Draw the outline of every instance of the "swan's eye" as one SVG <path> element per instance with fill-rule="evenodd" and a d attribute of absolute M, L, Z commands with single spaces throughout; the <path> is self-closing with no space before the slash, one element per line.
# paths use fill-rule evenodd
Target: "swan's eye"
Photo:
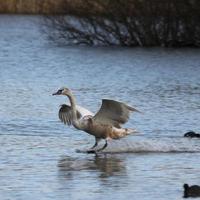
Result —
<path fill-rule="evenodd" d="M 61 88 L 59 91 L 58 89 L 58 93 L 61 94 L 62 92 Z"/>

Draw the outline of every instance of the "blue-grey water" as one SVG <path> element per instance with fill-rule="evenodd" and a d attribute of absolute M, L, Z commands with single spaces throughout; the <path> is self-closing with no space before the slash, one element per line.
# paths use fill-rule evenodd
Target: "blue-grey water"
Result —
<path fill-rule="evenodd" d="M 200 184 L 200 140 L 183 138 L 183 134 L 188 130 L 200 131 L 200 50 L 196 49 L 126 48 L 100 48 L 69 46 L 58 46 L 48 41 L 41 31 L 42 21 L 41 17 L 23 16 L 13 16 L 1 15 L 0 20 L 0 200 L 33 200 L 37 199 L 46 200 L 59 200 L 70 199 L 79 200 L 122 199 L 155 200 L 182 199 L 183 192 L 182 183 Z M 86 149 L 93 145 L 95 139 L 86 133 L 69 128 L 60 122 L 57 115 L 59 106 L 68 100 L 64 97 L 55 97 L 50 95 L 63 85 L 72 89 L 76 96 L 78 104 L 83 106 L 94 112 L 100 108 L 102 98 L 109 98 L 123 101 L 139 109 L 144 114 L 134 113 L 125 127 L 135 128 L 140 132 L 136 135 L 132 135 L 118 141 L 110 141 L 105 153 L 97 156 L 90 154 L 76 153 L 76 149 Z"/>

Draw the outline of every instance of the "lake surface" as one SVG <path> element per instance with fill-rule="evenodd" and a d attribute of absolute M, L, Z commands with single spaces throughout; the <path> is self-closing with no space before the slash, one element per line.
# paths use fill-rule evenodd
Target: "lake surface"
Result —
<path fill-rule="evenodd" d="M 137 48 L 133 49 L 125 48 L 102 48 L 57 46 L 47 41 L 45 36 L 41 31 L 42 18 L 29 16 L 13 16 L 1 15 L 0 20 L 0 154 L 0 200 L 12 200 L 59 199 L 90 200 L 110 199 L 167 200 L 171 199 L 176 200 L 182 199 L 183 192 L 182 183 L 200 184 L 200 140 L 183 138 L 183 134 L 189 130 L 200 131 L 200 49 L 183 49 Z M 62 86 L 66 86 L 72 89 L 76 96 L 78 104 L 83 106 L 94 112 L 100 108 L 102 98 L 109 98 L 123 101 L 139 109 L 143 114 L 134 113 L 125 127 L 136 128 L 140 133 L 132 135 L 118 141 L 109 142 L 108 148 L 99 156 L 76 153 L 76 149 L 86 149 L 94 145 L 94 138 L 86 133 L 69 128 L 60 122 L 57 115 L 59 106 L 68 100 L 64 97 L 57 97 L 50 95 Z"/>

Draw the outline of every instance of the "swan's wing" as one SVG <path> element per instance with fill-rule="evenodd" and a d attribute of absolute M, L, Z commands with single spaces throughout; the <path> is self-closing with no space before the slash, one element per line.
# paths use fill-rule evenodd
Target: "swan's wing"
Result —
<path fill-rule="evenodd" d="M 82 117 L 90 115 L 90 116 L 94 116 L 94 113 L 93 113 L 85 108 L 81 106 L 77 105 L 76 106 L 77 111 L 81 113 Z"/>
<path fill-rule="evenodd" d="M 103 98 L 101 107 L 100 109 L 93 118 L 94 121 L 105 124 L 109 124 L 114 126 L 118 128 L 120 128 L 120 124 L 123 124 L 127 122 L 129 118 L 131 110 L 132 111 L 141 112 L 136 109 L 127 105 L 124 103 L 112 100 L 104 99 Z"/>
<path fill-rule="evenodd" d="M 62 105 L 60 106 L 62 107 L 60 107 L 58 115 L 60 120 L 65 124 L 69 125 L 70 126 L 72 124 L 73 120 L 73 118 L 71 106 L 64 104 Z M 77 117 L 78 119 L 81 118 L 81 114 L 77 111 Z"/>
<path fill-rule="evenodd" d="M 65 124 L 69 125 L 70 126 L 72 124 L 73 120 L 73 118 L 71 106 L 64 104 L 63 104 L 59 110 L 58 116 L 59 114 L 59 119 Z M 77 118 L 79 119 L 87 115 L 92 115 L 93 117 L 93 113 L 86 109 L 80 106 L 76 106 L 77 114 Z"/>

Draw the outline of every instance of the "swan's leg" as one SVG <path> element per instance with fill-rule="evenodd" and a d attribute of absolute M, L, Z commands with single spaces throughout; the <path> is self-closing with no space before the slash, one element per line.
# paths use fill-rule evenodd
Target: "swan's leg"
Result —
<path fill-rule="evenodd" d="M 88 151 L 87 149 L 87 153 L 96 153 L 96 150 L 93 149 L 98 145 L 98 142 L 102 139 L 98 138 L 95 137 L 95 143 Z"/>
<path fill-rule="evenodd" d="M 105 140 L 105 143 L 103 147 L 99 149 L 95 150 L 91 149 L 86 152 L 88 153 L 95 153 L 99 152 L 103 150 L 107 147 L 108 143 L 107 145 L 107 140 Z M 94 144 L 95 148 L 97 145 L 95 146 Z M 98 145 L 98 140 L 97 143 Z M 96 143 L 95 142 L 95 144 L 96 144 Z"/>
<path fill-rule="evenodd" d="M 95 144 L 90 148 L 93 149 L 99 144 L 97 143 L 101 140 L 99 138 L 95 138 Z"/>
<path fill-rule="evenodd" d="M 108 143 L 107 145 L 107 140 L 105 140 L 105 143 L 103 147 L 95 151 L 99 152 L 103 150 L 107 147 Z"/>

